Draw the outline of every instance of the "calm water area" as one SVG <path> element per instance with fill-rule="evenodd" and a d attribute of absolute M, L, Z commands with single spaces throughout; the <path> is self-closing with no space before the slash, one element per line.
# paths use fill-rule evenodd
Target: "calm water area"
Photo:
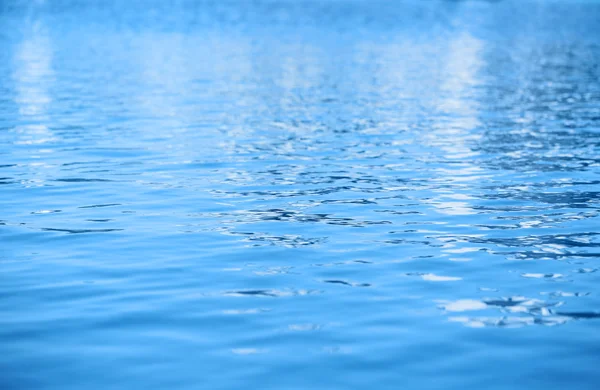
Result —
<path fill-rule="evenodd" d="M 598 390 L 600 381 L 600 1 L 521 0 L 475 1 L 411 0 L 250 1 L 134 0 L 0 0 L 0 390 L 218 389 L 410 389 L 546 389 Z"/>

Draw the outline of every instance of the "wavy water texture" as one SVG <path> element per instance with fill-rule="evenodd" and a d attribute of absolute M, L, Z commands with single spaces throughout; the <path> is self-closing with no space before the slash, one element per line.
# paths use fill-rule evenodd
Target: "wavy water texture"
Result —
<path fill-rule="evenodd" d="M 0 237 L 0 389 L 356 389 L 372 385 L 379 389 L 598 389 L 598 372 L 600 307 L 600 3 L 593 1 L 413 1 L 188 1 L 8 0 L 0 2 Z"/>

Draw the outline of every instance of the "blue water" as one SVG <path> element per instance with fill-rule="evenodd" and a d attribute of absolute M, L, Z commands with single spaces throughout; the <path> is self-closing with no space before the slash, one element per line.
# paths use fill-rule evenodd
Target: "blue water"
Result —
<path fill-rule="evenodd" d="M 600 1 L 493 1 L 165 1 L 2 0 L 0 10 L 0 389 L 600 389 L 600 106 Z"/>

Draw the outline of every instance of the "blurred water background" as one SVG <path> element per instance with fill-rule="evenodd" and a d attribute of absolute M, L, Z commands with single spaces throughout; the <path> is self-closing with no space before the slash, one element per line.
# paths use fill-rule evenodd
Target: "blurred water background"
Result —
<path fill-rule="evenodd" d="M 408 1 L 250 1 L 2 0 L 0 10 L 0 389 L 397 389 L 598 389 L 600 385 L 600 30 L 600 1 Z"/>

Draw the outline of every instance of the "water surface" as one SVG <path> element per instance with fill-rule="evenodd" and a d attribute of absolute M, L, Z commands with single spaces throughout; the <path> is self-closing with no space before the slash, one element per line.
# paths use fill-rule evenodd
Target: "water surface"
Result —
<path fill-rule="evenodd" d="M 593 1 L 173 1 L 4 1 L 0 5 L 0 377 L 2 389 L 381 389 L 597 389 L 600 384 L 600 49 L 600 3 Z"/>

